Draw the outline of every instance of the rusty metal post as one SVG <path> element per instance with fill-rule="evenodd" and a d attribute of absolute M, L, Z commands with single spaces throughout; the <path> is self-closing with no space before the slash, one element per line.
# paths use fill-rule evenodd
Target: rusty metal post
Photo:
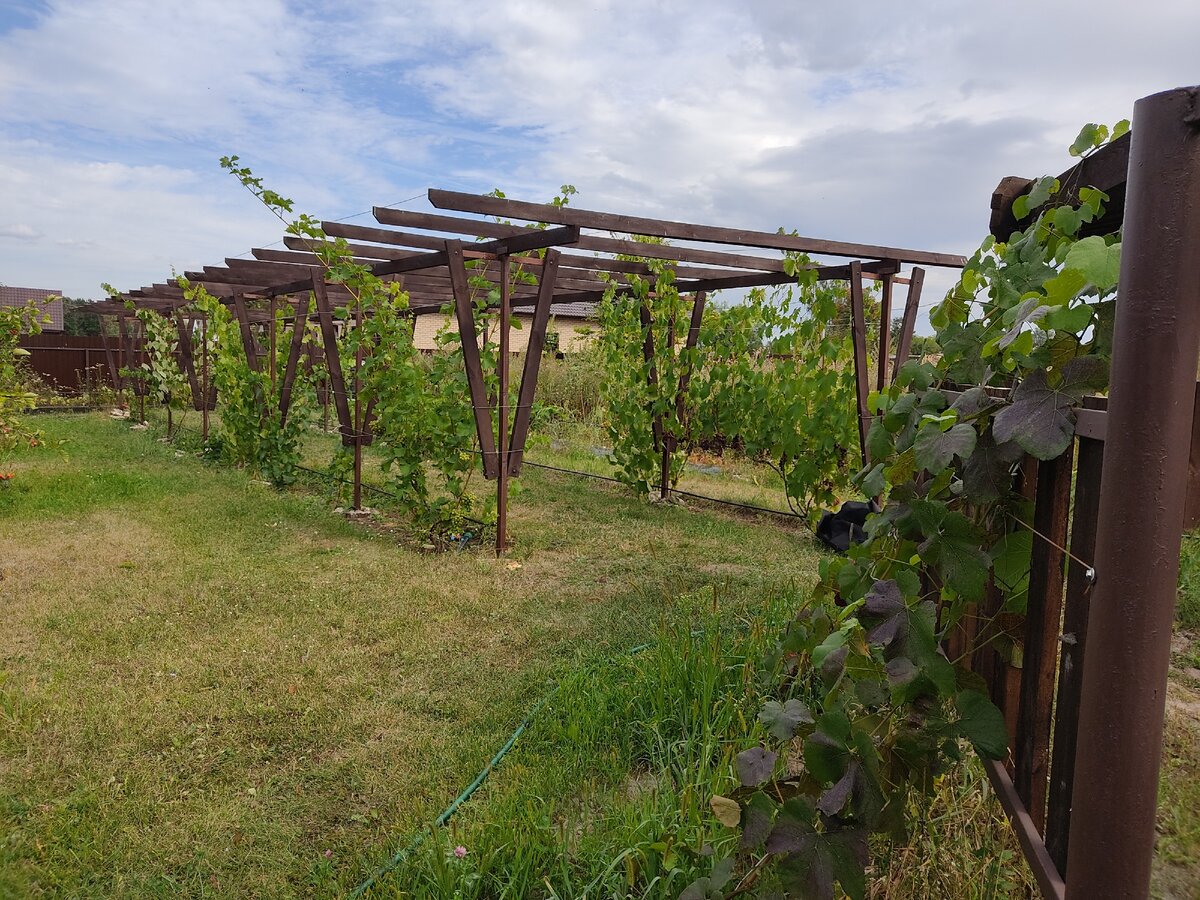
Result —
<path fill-rule="evenodd" d="M 500 307 L 498 371 L 499 377 L 498 396 L 498 442 L 499 468 L 497 482 L 497 517 L 496 556 L 501 556 L 507 545 L 507 509 L 509 470 L 508 405 L 509 368 L 510 290 L 509 282 L 510 262 L 508 255 L 502 255 L 500 259 Z"/>
<path fill-rule="evenodd" d="M 1200 131 L 1200 86 L 1147 96 L 1135 104 L 1122 254 L 1096 548 L 1097 580 L 1090 597 L 1067 869 L 1067 900 L 1146 898 L 1149 892 L 1166 690 L 1174 611 L 1200 333 Z"/>

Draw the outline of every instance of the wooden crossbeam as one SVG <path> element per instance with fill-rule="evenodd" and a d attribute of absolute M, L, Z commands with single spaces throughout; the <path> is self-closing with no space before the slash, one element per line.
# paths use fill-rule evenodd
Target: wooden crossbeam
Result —
<path fill-rule="evenodd" d="M 533 203 L 430 188 L 428 194 L 431 204 L 437 208 L 539 222 L 547 222 L 600 230 L 658 237 L 857 258 L 894 259 L 909 263 L 960 268 L 966 263 L 965 256 L 828 240 L 716 226 L 697 225 L 674 221 L 600 212 L 573 207 Z"/>

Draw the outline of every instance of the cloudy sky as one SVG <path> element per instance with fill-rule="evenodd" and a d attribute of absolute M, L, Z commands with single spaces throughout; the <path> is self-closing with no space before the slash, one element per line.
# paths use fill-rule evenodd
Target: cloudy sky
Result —
<path fill-rule="evenodd" d="M 432 186 L 479 192 L 497 187 L 520 199 L 545 200 L 564 182 L 578 186 L 577 206 L 868 242 L 969 254 L 986 230 L 990 192 L 1002 175 L 1057 173 L 1070 163 L 1064 150 L 1084 122 L 1116 122 L 1146 93 L 1200 81 L 1200 3 L 1190 0 L 977 3 L 942 0 L 827 2 L 796 0 L 629 0 L 357 1 L 272 0 L 4 0 L 0 5 L 0 282 L 96 297 L 104 280 L 127 289 L 279 240 L 281 227 L 216 162 L 234 153 L 303 211 L 338 220 L 382 204 L 428 210 L 423 191 Z M 932 280 L 930 294 L 946 287 L 946 275 Z"/>

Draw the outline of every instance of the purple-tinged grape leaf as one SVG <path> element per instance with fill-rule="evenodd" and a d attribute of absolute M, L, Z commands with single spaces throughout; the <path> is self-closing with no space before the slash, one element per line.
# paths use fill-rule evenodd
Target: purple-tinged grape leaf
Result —
<path fill-rule="evenodd" d="M 736 766 L 740 782 L 743 786 L 750 787 L 758 786 L 768 780 L 772 775 L 777 758 L 777 754 L 760 747 L 753 747 L 738 754 L 736 761 Z"/>

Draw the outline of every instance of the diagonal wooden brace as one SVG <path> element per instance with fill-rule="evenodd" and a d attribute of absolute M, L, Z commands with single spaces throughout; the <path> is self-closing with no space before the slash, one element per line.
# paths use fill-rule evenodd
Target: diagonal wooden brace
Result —
<path fill-rule="evenodd" d="M 332 391 L 339 423 L 339 429 L 345 446 L 353 446 L 356 438 L 345 385 L 332 310 L 327 294 L 323 273 L 319 272 L 313 275 L 311 283 L 316 302 L 318 317 L 324 344 L 330 391 Z"/>
<path fill-rule="evenodd" d="M 707 297 L 706 292 L 700 291 L 695 294 L 689 328 L 685 343 L 685 352 L 694 350 L 697 345 L 702 319 Z M 695 366 L 689 363 L 684 369 L 681 375 L 676 398 L 676 420 L 682 423 L 685 414 L 686 398 L 691 376 Z M 676 448 L 678 443 L 678 437 L 673 434 L 665 437 L 669 451 L 673 452 Z"/>
<path fill-rule="evenodd" d="M 260 366 L 256 343 L 251 326 L 247 309 L 243 295 L 239 292 L 233 295 L 235 313 L 238 320 L 243 343 L 248 363 L 252 371 L 259 372 Z"/>
<path fill-rule="evenodd" d="M 286 424 L 291 403 L 291 399 L 307 325 L 310 302 L 308 291 L 296 298 L 289 354 L 280 388 L 279 407 L 281 425 Z"/>
<path fill-rule="evenodd" d="M 892 373 L 892 381 L 896 379 L 900 369 L 909 357 L 922 290 L 925 272 L 923 268 L 916 267 L 911 271 L 909 287 L 901 329 L 897 342 L 896 353 Z"/>
<path fill-rule="evenodd" d="M 484 474 L 487 479 L 499 478 L 499 461 L 496 450 L 493 418 L 484 383 L 480 353 L 475 327 L 473 304 L 469 291 L 461 240 L 446 240 L 446 250 L 451 283 L 455 301 L 455 308 L 469 389 L 482 456 Z"/>
<path fill-rule="evenodd" d="M 107 365 L 114 389 L 119 392 L 123 390 L 123 381 L 120 375 L 119 355 L 120 351 L 120 339 L 118 335 L 117 357 L 115 357 L 107 334 L 103 325 L 104 319 L 109 317 L 101 317 L 100 336 L 106 359 Z"/>
<path fill-rule="evenodd" d="M 203 402 L 202 389 L 195 369 L 191 335 L 191 323 L 185 320 L 183 313 L 176 309 L 174 316 L 177 328 L 178 338 L 179 356 L 191 390 L 194 410 L 201 411 Z"/>
<path fill-rule="evenodd" d="M 535 395 L 541 360 L 544 352 L 548 323 L 561 255 L 558 249 L 550 249 L 545 256 L 523 370 L 517 409 L 509 445 L 509 474 L 514 477 L 519 476 L 530 422 L 531 408 Z"/>

